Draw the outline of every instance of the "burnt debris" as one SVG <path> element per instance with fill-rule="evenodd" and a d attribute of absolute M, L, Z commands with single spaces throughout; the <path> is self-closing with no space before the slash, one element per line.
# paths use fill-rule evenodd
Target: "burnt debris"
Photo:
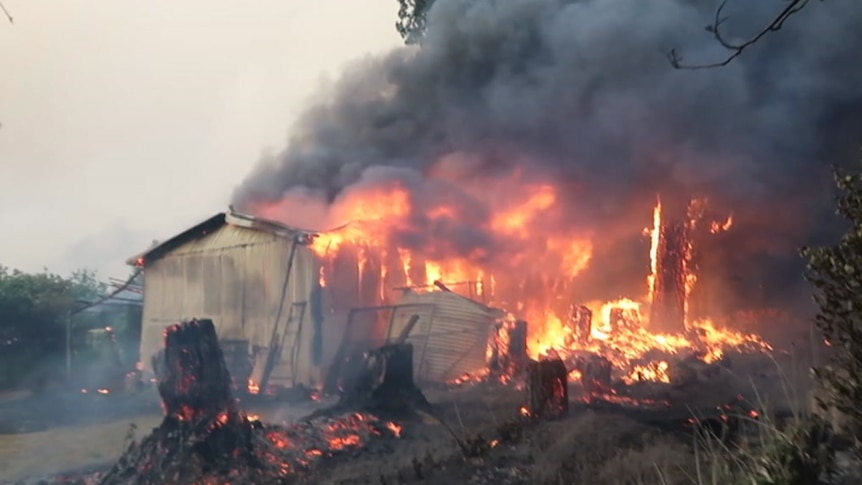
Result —
<path fill-rule="evenodd" d="M 298 472 L 309 470 L 319 459 L 359 449 L 375 436 L 400 436 L 401 430 L 395 423 L 385 422 L 370 414 L 355 413 L 319 419 L 290 426 L 269 426 L 249 418 L 240 410 L 233 394 L 231 378 L 211 320 L 194 320 L 169 327 L 165 333 L 165 348 L 160 358 L 158 390 L 164 405 L 165 416 L 161 424 L 140 442 L 132 442 L 117 463 L 94 483 L 101 485 L 179 485 L 194 484 L 223 485 L 243 483 L 266 484 L 292 483 Z"/>

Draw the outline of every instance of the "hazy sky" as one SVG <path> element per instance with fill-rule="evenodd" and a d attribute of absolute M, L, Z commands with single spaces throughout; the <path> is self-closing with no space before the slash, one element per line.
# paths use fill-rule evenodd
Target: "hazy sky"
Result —
<path fill-rule="evenodd" d="M 227 207 L 232 190 L 265 150 L 282 148 L 293 120 L 325 80 L 334 78 L 346 63 L 400 44 L 394 25 L 398 4 L 391 0 L 258 0 L 251 2 L 220 0 L 84 0 L 3 0 L 15 19 L 14 26 L 0 21 L 0 124 L 0 264 L 31 271 L 43 268 L 63 273 L 82 266 L 97 269 L 103 277 L 127 275 L 123 261 L 155 239 L 165 238 Z"/>

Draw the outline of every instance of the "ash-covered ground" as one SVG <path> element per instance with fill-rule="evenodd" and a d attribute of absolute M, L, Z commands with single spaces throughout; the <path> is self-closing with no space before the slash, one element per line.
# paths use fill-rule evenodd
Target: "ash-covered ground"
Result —
<path fill-rule="evenodd" d="M 736 365 L 709 380 L 680 389 L 658 384 L 637 389 L 638 394 L 666 404 L 652 405 L 624 405 L 584 401 L 583 391 L 576 382 L 570 388 L 571 408 L 566 418 L 549 421 L 527 420 L 520 412 L 527 398 L 524 389 L 483 383 L 451 389 L 424 389 L 433 407 L 433 413 L 418 412 L 398 422 L 399 432 L 371 433 L 360 446 L 347 446 L 323 457 L 307 449 L 315 459 L 306 469 L 286 473 L 280 483 L 345 484 L 458 483 L 598 483 L 690 483 L 695 471 L 691 418 L 717 416 L 717 406 L 744 396 L 751 405 L 769 406 L 771 414 L 788 415 L 806 403 L 807 394 L 794 395 L 805 386 L 793 381 L 805 372 L 795 372 L 792 355 L 777 356 L 774 363 L 770 356 L 736 356 Z M 67 414 L 65 423 L 58 423 L 56 413 L 46 413 L 24 400 L 3 403 L 4 433 L 0 447 L 0 483 L 26 484 L 95 483 L 127 447 L 130 430 L 140 441 L 160 422 L 157 395 L 145 393 L 137 396 L 122 395 L 92 396 L 90 412 L 79 405 L 78 415 Z M 287 426 L 328 403 L 314 401 L 296 404 L 249 401 L 242 406 L 247 413 L 273 425 Z M 30 430 L 42 427 L 43 431 L 12 434 L 16 412 Z M 91 457 L 79 452 L 74 463 L 67 458 L 76 449 L 99 450 Z M 32 436 L 41 434 L 42 442 L 32 440 Z M 104 422 L 96 424 L 98 414 Z"/>

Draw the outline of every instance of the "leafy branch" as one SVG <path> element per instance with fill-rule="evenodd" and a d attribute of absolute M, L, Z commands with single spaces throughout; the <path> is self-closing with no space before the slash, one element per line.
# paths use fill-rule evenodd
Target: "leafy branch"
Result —
<path fill-rule="evenodd" d="M 790 0 L 786 7 L 775 16 L 770 23 L 753 36 L 740 43 L 730 42 L 721 31 L 721 26 L 730 18 L 723 15 L 728 0 L 723 0 L 717 10 L 712 24 L 706 26 L 705 30 L 711 33 L 717 42 L 723 47 L 729 51 L 728 55 L 722 60 L 711 63 L 697 64 L 685 64 L 682 58 L 675 49 L 671 49 L 667 55 L 672 66 L 677 69 L 702 69 L 726 66 L 743 53 L 749 47 L 757 43 L 764 37 L 781 29 L 789 18 L 803 9 L 809 4 L 811 0 Z"/>

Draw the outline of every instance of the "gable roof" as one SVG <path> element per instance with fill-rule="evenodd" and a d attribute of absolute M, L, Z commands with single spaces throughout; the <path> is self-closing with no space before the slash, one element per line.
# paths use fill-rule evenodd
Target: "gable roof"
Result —
<path fill-rule="evenodd" d="M 166 240 L 153 246 L 148 249 L 129 258 L 126 262 L 129 265 L 141 267 L 145 265 L 150 261 L 156 260 L 175 249 L 191 241 L 199 239 L 216 230 L 228 224 L 249 229 L 266 232 L 281 237 L 289 238 L 298 235 L 313 235 L 317 233 L 295 228 L 273 221 L 235 212 L 232 208 L 225 212 L 220 212 Z"/>

